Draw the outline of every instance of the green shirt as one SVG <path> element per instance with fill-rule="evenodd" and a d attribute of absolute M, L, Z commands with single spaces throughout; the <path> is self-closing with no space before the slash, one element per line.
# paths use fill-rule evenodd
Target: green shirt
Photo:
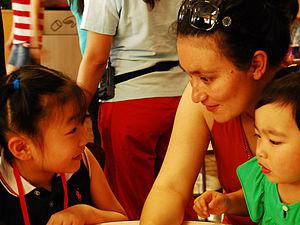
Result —
<path fill-rule="evenodd" d="M 300 224 L 300 201 L 293 204 L 282 204 L 277 189 L 277 184 L 271 183 L 268 179 L 265 174 L 263 174 L 260 167 L 257 162 L 257 160 L 255 157 L 243 164 L 238 167 L 237 172 L 239 178 L 243 189 L 249 213 L 252 220 L 253 221 L 263 225 L 293 225 Z"/>

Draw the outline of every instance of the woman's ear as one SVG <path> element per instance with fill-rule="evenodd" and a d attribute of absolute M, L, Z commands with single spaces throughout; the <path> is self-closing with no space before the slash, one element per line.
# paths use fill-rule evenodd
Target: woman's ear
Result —
<path fill-rule="evenodd" d="M 11 152 L 14 156 L 16 158 L 20 160 L 27 160 L 31 159 L 31 152 L 29 146 L 26 141 L 26 138 L 18 135 L 15 135 L 10 137 L 8 143 L 8 147 Z"/>
<path fill-rule="evenodd" d="M 261 78 L 264 74 L 266 71 L 268 60 L 268 58 L 266 52 L 261 50 L 259 50 L 255 52 L 252 58 L 251 66 L 250 70 L 252 74 L 254 79 L 257 80 L 261 79 Z"/>

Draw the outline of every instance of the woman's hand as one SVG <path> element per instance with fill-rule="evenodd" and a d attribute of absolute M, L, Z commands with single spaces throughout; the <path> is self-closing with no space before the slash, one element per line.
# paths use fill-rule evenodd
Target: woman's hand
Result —
<path fill-rule="evenodd" d="M 210 214 L 215 214 L 219 215 L 224 213 L 228 211 L 230 199 L 224 194 L 214 191 L 206 191 L 200 196 L 196 199 L 195 199 L 193 208 L 200 217 L 205 218 L 209 217 Z"/>

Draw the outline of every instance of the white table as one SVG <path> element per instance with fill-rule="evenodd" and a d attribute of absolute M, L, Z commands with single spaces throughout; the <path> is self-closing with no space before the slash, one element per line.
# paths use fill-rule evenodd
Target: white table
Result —
<path fill-rule="evenodd" d="M 102 223 L 99 225 L 139 225 L 139 221 L 123 221 L 119 222 L 114 222 Z M 186 221 L 181 225 L 221 225 L 221 223 L 202 222 L 194 221 Z"/>

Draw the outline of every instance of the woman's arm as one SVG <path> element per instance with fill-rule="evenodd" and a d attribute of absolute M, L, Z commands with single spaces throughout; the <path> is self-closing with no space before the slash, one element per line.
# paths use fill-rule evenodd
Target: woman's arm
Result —
<path fill-rule="evenodd" d="M 97 89 L 98 85 L 105 70 L 107 62 L 109 57 L 111 46 L 113 40 L 113 36 L 109 35 L 99 34 L 94 32 L 88 31 L 87 36 L 86 48 L 79 69 L 77 80 L 78 85 L 86 92 L 87 101 L 88 105 Z"/>
<path fill-rule="evenodd" d="M 141 220 L 141 225 L 166 225 L 173 224 L 171 225 L 181 224 L 184 216 L 185 208 L 192 194 L 193 187 L 203 161 L 210 138 L 210 132 L 204 114 L 205 108 L 200 104 L 195 104 L 191 99 L 191 87 L 189 83 L 179 104 L 169 145 L 161 170 L 149 194 L 143 209 Z"/>

